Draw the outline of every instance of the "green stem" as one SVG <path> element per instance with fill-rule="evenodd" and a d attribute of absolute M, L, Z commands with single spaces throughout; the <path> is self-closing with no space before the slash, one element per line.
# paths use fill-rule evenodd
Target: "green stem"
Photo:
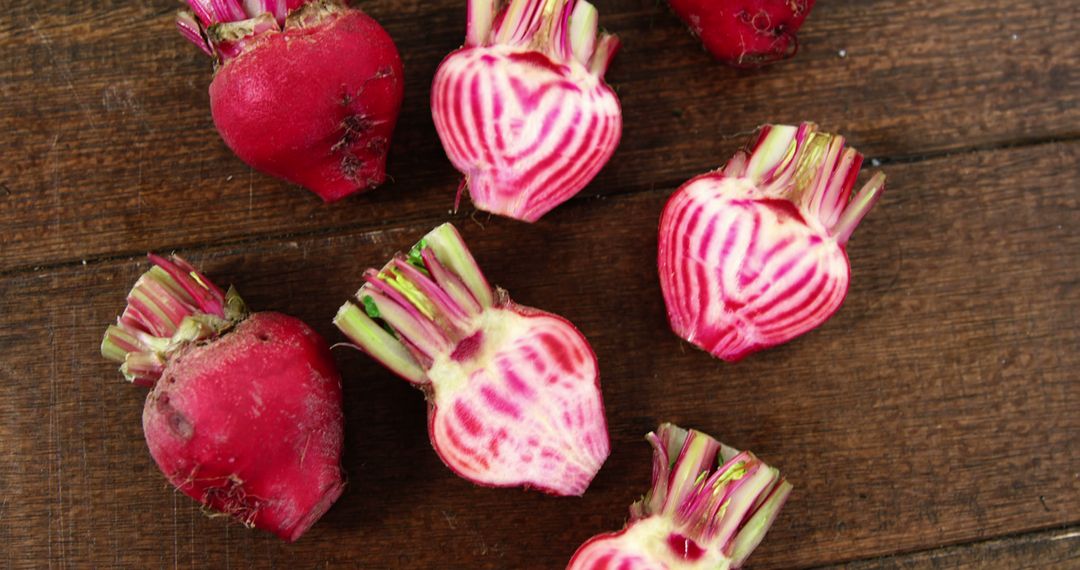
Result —
<path fill-rule="evenodd" d="M 797 127 L 786 125 L 767 125 L 763 126 L 747 160 L 741 152 L 724 169 L 725 175 L 746 177 L 754 183 L 760 193 L 766 196 L 786 199 L 798 205 L 805 215 L 814 218 L 842 245 L 847 242 L 855 228 L 880 197 L 885 185 L 885 174 L 877 173 L 854 199 L 850 198 L 863 158 L 856 150 L 845 146 L 845 140 L 842 136 L 820 132 L 813 123 L 803 123 Z"/>
<path fill-rule="evenodd" d="M 588 67 L 591 73 L 599 77 L 603 77 L 615 56 L 621 44 L 616 35 L 604 33 L 600 35 L 593 54 L 589 61 Z"/>
<path fill-rule="evenodd" d="M 744 562 L 763 539 L 772 525 L 794 487 L 789 482 L 781 479 L 779 483 L 762 503 L 757 507 L 754 513 L 735 537 L 730 546 L 730 554 L 735 568 L 741 567 Z M 777 472 L 776 477 L 780 477 Z"/>
<path fill-rule="evenodd" d="M 424 240 L 440 263 L 448 269 L 462 282 L 473 297 L 484 310 L 494 305 L 494 291 L 487 281 L 474 258 L 455 227 L 449 223 L 445 223 L 431 231 Z"/>
<path fill-rule="evenodd" d="M 350 301 L 341 307 L 333 323 L 359 348 L 368 353 L 399 375 L 414 383 L 427 382 L 426 370 L 441 358 L 449 357 L 459 342 L 471 336 L 478 326 L 478 317 L 495 303 L 494 293 L 460 235 L 451 224 L 443 224 L 430 232 L 405 255 L 397 255 L 379 271 L 370 269 L 365 272 L 366 282 L 355 296 L 357 302 Z"/>
<path fill-rule="evenodd" d="M 426 374 L 404 345 L 365 314 L 363 310 L 350 302 L 343 304 L 332 322 L 358 346 L 400 376 L 413 383 L 426 383 Z"/>
<path fill-rule="evenodd" d="M 598 23 L 598 11 L 590 2 L 580 1 L 576 5 L 570 19 L 569 39 L 572 53 L 577 60 L 584 65 L 588 65 L 590 59 L 594 53 L 597 41 Z"/>
<path fill-rule="evenodd" d="M 789 125 L 765 125 L 762 129 L 757 142 L 752 150 L 750 159 L 746 166 L 745 176 L 751 180 L 760 187 L 768 185 L 782 172 L 786 170 L 787 165 L 794 159 L 797 142 L 796 137 L 800 128 Z"/>
<path fill-rule="evenodd" d="M 841 244 L 845 244 L 861 221 L 872 208 L 880 198 L 885 188 L 886 177 L 884 173 L 878 171 L 860 191 L 846 208 L 840 219 L 831 230 L 836 240 Z"/>
<path fill-rule="evenodd" d="M 537 26 L 537 20 L 540 6 L 536 0 L 511 0 L 505 9 L 503 17 L 496 32 L 496 43 L 514 45 L 522 43 L 531 38 Z"/>
<path fill-rule="evenodd" d="M 496 9 L 496 0 L 468 0 L 466 46 L 473 47 L 487 45 L 489 41 Z"/>

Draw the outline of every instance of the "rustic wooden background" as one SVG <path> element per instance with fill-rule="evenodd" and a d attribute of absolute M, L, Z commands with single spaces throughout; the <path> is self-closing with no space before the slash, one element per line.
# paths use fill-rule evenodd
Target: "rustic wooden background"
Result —
<path fill-rule="evenodd" d="M 441 57 L 462 43 L 465 1 L 373 0 L 358 3 L 388 28 L 406 61 L 407 96 L 391 157 L 392 184 L 334 205 L 248 169 L 221 144 L 207 111 L 210 62 L 172 30 L 173 0 L 0 1 L 0 488 L 0 564 L 9 568 L 198 567 L 560 569 L 583 539 L 624 522 L 628 506 L 648 486 L 650 449 L 641 437 L 663 420 L 698 427 L 785 469 L 797 490 L 751 564 L 752 568 L 1080 568 L 1080 351 L 1080 12 L 1073 0 L 821 0 L 804 29 L 798 58 L 761 71 L 736 71 L 714 64 L 659 0 L 597 0 L 604 24 L 626 42 L 608 77 L 622 98 L 626 126 L 621 148 L 589 189 L 533 226 L 465 211 L 449 215 L 458 177 L 439 148 L 427 108 L 429 82 Z M 194 502 L 170 490 L 148 456 L 139 425 L 144 391 L 127 385 L 98 354 L 99 337 L 144 265 L 144 251 L 180 252 L 220 282 L 235 282 L 252 307 L 285 311 L 309 321 L 332 341 L 342 340 L 329 321 L 336 308 L 360 283 L 361 273 L 447 218 L 457 222 L 491 280 L 509 289 L 517 301 L 566 315 L 591 339 L 599 358 L 614 451 L 584 499 L 556 499 L 529 492 L 477 488 L 449 473 L 429 447 L 422 395 L 352 350 L 338 350 L 346 391 L 348 492 L 315 528 L 295 545 L 200 514 Z M 667 196 L 682 180 L 720 165 L 759 123 L 801 120 L 843 133 L 892 177 L 888 193 L 850 242 L 854 284 L 843 310 L 823 327 L 783 347 L 726 366 L 668 333 L 654 265 L 657 217 Z"/>

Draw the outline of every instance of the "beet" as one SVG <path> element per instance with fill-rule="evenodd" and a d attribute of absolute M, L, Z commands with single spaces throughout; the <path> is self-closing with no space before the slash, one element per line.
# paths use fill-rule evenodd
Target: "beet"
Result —
<path fill-rule="evenodd" d="M 177 23 L 184 35 L 217 58 L 218 66 L 209 92 L 213 121 L 226 144 L 246 163 L 258 170 L 310 189 L 326 201 L 333 201 L 384 183 L 386 158 L 403 97 L 404 80 L 402 64 L 392 39 L 371 17 L 336 0 L 291 1 L 286 5 L 274 1 L 188 0 L 194 12 L 181 12 Z"/>
<path fill-rule="evenodd" d="M 432 87 L 431 108 L 435 127 L 449 159 L 464 177 L 457 199 L 466 189 L 477 209 L 532 223 L 582 190 L 602 170 L 617 148 L 622 132 L 621 106 L 614 90 L 604 82 L 604 75 L 620 44 L 615 35 L 598 31 L 598 10 L 585 0 L 511 0 L 505 3 L 493 0 L 469 0 L 466 44 L 446 57 L 436 72 Z"/>
<path fill-rule="evenodd" d="M 792 486 L 778 470 L 766 464 L 750 452 L 733 449 L 702 432 L 665 423 L 646 437 L 654 449 L 651 488 L 645 496 L 631 506 L 629 522 L 621 531 L 597 535 L 584 543 L 572 558 L 566 570 L 730 570 L 740 568 L 769 530 L 790 494 Z"/>
<path fill-rule="evenodd" d="M 342 306 L 334 322 L 356 346 L 425 392 L 429 403 L 428 426 L 432 444 L 444 463 L 458 475 L 484 486 L 526 486 L 557 495 L 582 495 L 609 454 L 609 443 L 595 354 L 584 336 L 570 322 L 556 315 L 512 302 L 505 291 L 491 287 L 454 226 L 445 223 L 428 233 L 407 255 L 399 255 L 381 270 L 369 269 L 355 300 Z"/>
<path fill-rule="evenodd" d="M 673 10 L 703 42 L 705 46 L 717 59 L 735 67 L 756 67 L 791 57 L 797 52 L 798 44 L 796 34 L 813 7 L 815 0 L 668 0 Z"/>
<path fill-rule="evenodd" d="M 819 131 L 811 122 L 797 126 L 766 125 L 749 148 L 736 154 L 723 169 L 698 176 L 681 186 L 669 200 L 661 216 L 658 243 L 658 271 L 671 327 L 678 336 L 726 361 L 736 361 L 756 351 L 782 344 L 821 325 L 839 309 L 849 289 L 850 267 L 845 248 L 855 228 L 883 194 L 886 176 L 879 172 L 855 195 L 853 189 L 864 158 L 840 136 Z"/>
<path fill-rule="evenodd" d="M 203 504 L 209 512 L 225 514 L 248 526 L 267 530 L 290 542 L 296 540 L 328 510 L 344 489 L 340 463 L 343 441 L 342 395 L 339 375 L 325 341 L 307 325 L 291 316 L 270 312 L 249 314 L 234 290 L 224 293 L 180 258 L 150 257 L 157 265 L 143 275 L 129 294 L 128 305 L 116 326 L 110 326 L 101 348 L 104 357 L 123 363 L 120 370 L 134 383 L 152 387 L 144 405 L 143 430 L 152 458 L 174 487 Z"/>

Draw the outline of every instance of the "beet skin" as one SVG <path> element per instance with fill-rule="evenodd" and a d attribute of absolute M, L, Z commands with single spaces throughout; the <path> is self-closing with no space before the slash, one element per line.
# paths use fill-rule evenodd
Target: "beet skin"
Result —
<path fill-rule="evenodd" d="M 265 34 L 237 57 L 228 60 L 220 67 L 210 87 L 211 108 L 215 126 L 230 149 L 253 168 L 310 189 L 328 202 L 380 185 L 385 179 L 385 161 L 403 97 L 403 68 L 395 46 L 389 35 L 371 18 L 357 9 L 344 9 L 339 13 L 327 14 L 319 24 L 311 27 L 287 27 L 283 32 Z"/>
<path fill-rule="evenodd" d="M 292 542 L 302 534 L 337 500 L 344 487 L 340 466 L 343 432 L 341 381 L 325 341 L 303 322 L 283 314 L 254 313 L 226 334 L 207 344 L 193 344 L 173 357 L 145 401 L 143 428 L 152 456 L 173 486 L 207 506 Z"/>
<path fill-rule="evenodd" d="M 793 56 L 797 50 L 798 44 L 796 34 L 813 7 L 815 0 L 669 0 L 672 9 L 690 28 L 693 33 L 700 37 L 705 46 L 717 59 L 736 67 L 756 67 Z"/>

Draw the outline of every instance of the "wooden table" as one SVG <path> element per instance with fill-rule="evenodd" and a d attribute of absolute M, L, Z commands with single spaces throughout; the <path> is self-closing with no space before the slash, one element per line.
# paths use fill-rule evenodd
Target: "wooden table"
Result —
<path fill-rule="evenodd" d="M 608 77 L 622 98 L 626 124 L 621 148 L 590 188 L 534 226 L 451 208 L 458 177 L 441 152 L 427 108 L 429 82 L 440 59 L 463 41 L 465 1 L 377 0 L 360 3 L 396 38 L 407 67 L 407 97 L 391 155 L 392 184 L 328 207 L 307 193 L 248 169 L 221 144 L 208 113 L 209 61 L 174 33 L 172 0 L 4 1 L 0 5 L 0 373 L 0 563 L 6 567 L 539 568 L 560 568 L 587 536 L 623 525 L 629 504 L 648 488 L 650 451 L 642 436 L 662 420 L 698 427 L 782 467 L 797 490 L 751 564 L 755 568 L 1080 568 L 1080 138 L 1080 17 L 1072 1 L 821 0 L 805 28 L 798 58 L 761 71 L 736 71 L 715 64 L 658 0 L 598 0 L 603 24 L 626 42 Z M 295 545 L 203 515 L 191 500 L 170 490 L 148 455 L 139 425 L 144 391 L 126 384 L 97 351 L 100 338 L 144 264 L 144 251 L 180 252 L 222 283 L 235 283 L 252 307 L 294 313 L 339 342 L 329 318 L 361 281 L 361 273 L 448 218 L 458 224 L 490 278 L 525 303 L 566 315 L 589 337 L 599 357 L 613 454 L 583 499 L 559 499 L 513 489 L 480 489 L 449 473 L 428 445 L 422 395 L 355 351 L 338 350 L 346 394 L 348 491 L 319 524 Z M 664 200 L 683 180 L 720 165 L 758 124 L 807 119 L 844 134 L 891 176 L 890 190 L 849 244 L 854 281 L 846 305 L 827 325 L 787 345 L 728 366 L 681 342 L 668 331 L 655 270 L 656 224 Z"/>

